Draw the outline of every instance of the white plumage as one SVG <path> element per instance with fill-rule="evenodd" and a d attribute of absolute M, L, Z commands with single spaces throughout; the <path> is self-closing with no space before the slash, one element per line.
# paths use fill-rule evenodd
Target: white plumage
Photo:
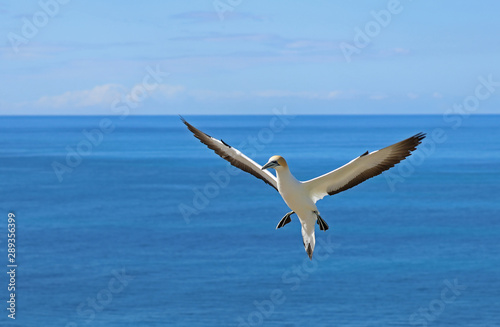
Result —
<path fill-rule="evenodd" d="M 315 243 L 315 226 L 317 222 L 321 230 L 328 230 L 328 225 L 321 217 L 315 203 L 327 195 L 332 195 L 346 190 L 370 178 L 375 176 L 392 167 L 410 155 L 425 136 L 422 132 L 407 139 L 372 153 L 367 152 L 341 167 L 319 177 L 303 182 L 299 181 L 292 175 L 284 158 L 280 156 L 272 156 L 263 167 L 236 149 L 230 146 L 223 141 L 214 138 L 196 128 L 181 118 L 184 123 L 193 134 L 197 138 L 224 159 L 228 161 L 233 165 L 259 178 L 277 190 L 292 211 L 283 217 L 276 227 L 280 228 L 291 221 L 290 215 L 296 212 L 301 223 L 304 247 L 310 259 L 312 259 Z M 276 169 L 276 177 L 269 172 L 269 168 Z"/>

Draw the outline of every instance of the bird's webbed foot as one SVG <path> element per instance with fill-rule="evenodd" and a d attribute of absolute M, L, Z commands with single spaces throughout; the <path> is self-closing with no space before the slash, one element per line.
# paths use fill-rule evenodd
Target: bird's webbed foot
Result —
<path fill-rule="evenodd" d="M 320 230 L 321 230 L 325 231 L 329 229 L 329 227 L 327 223 L 323 220 L 317 211 L 313 211 L 313 213 L 315 213 L 317 217 L 317 223 L 319 226 Z"/>
<path fill-rule="evenodd" d="M 296 212 L 292 211 L 288 213 L 280 220 L 280 221 L 276 227 L 276 229 L 278 229 L 282 227 L 291 222 L 291 220 L 290 216 Z"/>

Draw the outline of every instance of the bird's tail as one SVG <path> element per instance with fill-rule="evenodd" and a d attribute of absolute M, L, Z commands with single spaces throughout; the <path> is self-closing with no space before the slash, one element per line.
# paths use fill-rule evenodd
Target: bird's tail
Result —
<path fill-rule="evenodd" d="M 303 228 L 302 229 L 303 242 L 305 249 L 305 250 L 311 261 L 312 259 L 312 258 L 315 246 L 315 238 L 314 229 L 313 231 L 309 233 Z"/>

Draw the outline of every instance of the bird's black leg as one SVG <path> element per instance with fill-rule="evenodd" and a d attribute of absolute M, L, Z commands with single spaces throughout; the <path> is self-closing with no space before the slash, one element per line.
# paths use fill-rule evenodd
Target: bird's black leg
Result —
<path fill-rule="evenodd" d="M 291 220 L 290 216 L 295 213 L 293 212 L 295 211 L 290 211 L 292 212 L 287 213 L 280 221 L 277 226 L 276 229 L 278 229 L 284 226 L 290 222 L 291 222 Z"/>
<path fill-rule="evenodd" d="M 323 220 L 317 211 L 313 211 L 313 213 L 315 213 L 317 217 L 317 223 L 319 226 L 320 230 L 321 230 L 325 231 L 329 229 L 329 227 L 327 223 Z"/>

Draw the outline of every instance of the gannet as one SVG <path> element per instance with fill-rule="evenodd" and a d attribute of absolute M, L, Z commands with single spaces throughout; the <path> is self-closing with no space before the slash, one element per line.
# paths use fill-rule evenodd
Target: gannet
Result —
<path fill-rule="evenodd" d="M 297 214 L 300 222 L 304 248 L 308 256 L 312 260 L 315 244 L 315 224 L 319 224 L 319 229 L 325 231 L 329 228 L 328 224 L 323 220 L 315 204 L 327 195 L 333 195 L 351 188 L 370 178 L 378 175 L 392 167 L 409 156 L 425 137 L 425 133 L 419 133 L 400 142 L 376 151 L 366 152 L 344 165 L 330 172 L 307 181 L 299 181 L 292 174 L 285 159 L 281 156 L 273 155 L 263 167 L 235 148 L 223 141 L 212 137 L 189 124 L 184 118 L 180 117 L 183 122 L 194 135 L 198 139 L 222 158 L 228 161 L 234 166 L 260 179 L 277 190 L 291 211 L 284 216 L 277 225 L 276 230 L 291 222 L 291 214 Z M 276 171 L 276 177 L 269 172 L 270 167 Z"/>

